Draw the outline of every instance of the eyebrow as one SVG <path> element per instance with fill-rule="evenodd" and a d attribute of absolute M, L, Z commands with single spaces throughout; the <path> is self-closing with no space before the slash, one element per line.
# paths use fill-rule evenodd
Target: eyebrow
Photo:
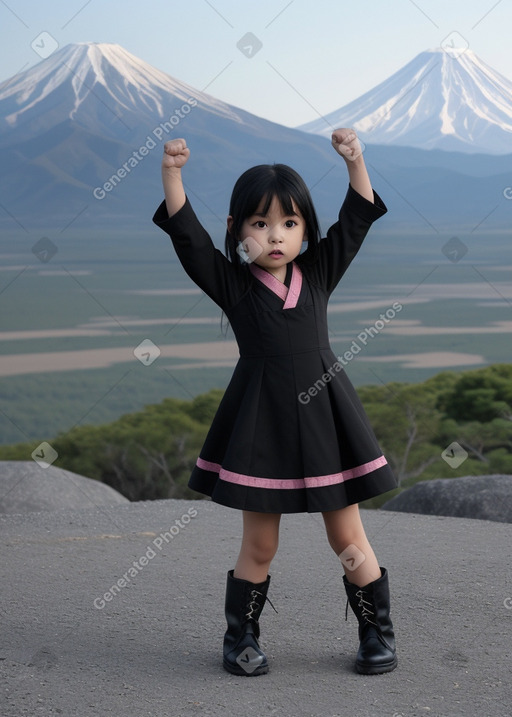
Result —
<path fill-rule="evenodd" d="M 268 211 L 267 213 L 259 212 L 255 212 L 250 216 L 256 216 L 264 218 L 268 216 Z M 297 217 L 300 215 L 295 212 L 291 212 L 293 213 L 285 214 L 282 216 L 289 217 L 293 217 L 293 216 Z"/>

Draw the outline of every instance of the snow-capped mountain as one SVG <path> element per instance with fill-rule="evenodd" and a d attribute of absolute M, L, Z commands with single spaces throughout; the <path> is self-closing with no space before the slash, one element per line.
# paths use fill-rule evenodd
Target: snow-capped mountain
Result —
<path fill-rule="evenodd" d="M 201 218 L 214 223 L 213 232 L 218 240 L 223 236 L 230 192 L 238 176 L 251 165 L 280 162 L 293 166 L 312 188 L 313 199 L 325 230 L 335 218 L 349 179 L 342 159 L 336 155 L 326 137 L 273 123 L 225 103 L 154 68 L 116 44 L 82 43 L 62 48 L 32 68 L 0 84 L 0 182 L 1 188 L 0 223 L 6 237 L 17 231 L 44 236 L 70 226 L 73 231 L 101 236 L 108 227 L 133 236 L 149 228 L 152 213 L 162 197 L 160 162 L 163 143 L 176 136 L 185 136 L 192 153 L 184 175 L 185 186 Z M 463 226 L 475 227 L 487 216 L 510 183 L 510 158 L 367 144 L 365 155 L 377 190 L 383 194 L 390 212 L 380 225 L 390 222 L 407 230 L 449 224 L 459 233 Z M 504 199 L 486 223 L 486 228 L 509 226 L 509 203 Z M 392 116 L 402 108 L 400 103 L 389 111 Z"/>
<path fill-rule="evenodd" d="M 488 66 L 469 49 L 439 49 L 423 52 L 386 80 L 357 99 L 320 119 L 301 126 L 303 130 L 328 136 L 334 127 L 353 126 L 366 143 L 409 146 L 425 149 L 435 148 L 452 151 L 477 152 L 503 154 L 512 152 L 512 82 Z"/>
<path fill-rule="evenodd" d="M 100 134 L 118 139 L 126 137 L 145 120 L 153 125 L 156 120 L 167 120 L 169 105 L 186 104 L 192 96 L 194 104 L 219 117 L 240 123 L 245 120 L 244 113 L 171 77 L 131 54 L 119 45 L 103 43 L 79 43 L 66 46 L 32 68 L 15 76 L 0 85 L 0 138 L 15 128 L 24 139 L 30 139 L 60 124 L 65 119 Z"/>
<path fill-rule="evenodd" d="M 218 210 L 217 197 L 224 199 L 237 177 L 252 164 L 283 161 L 304 172 L 316 164 L 313 177 L 321 176 L 332 166 L 330 145 L 324 139 L 273 123 L 225 103 L 162 72 L 117 45 L 102 43 L 80 43 L 64 47 L 30 69 L 0 84 L 0 146 L 3 160 L 0 164 L 3 204 L 12 215 L 33 210 L 39 217 L 41 212 L 70 219 L 87 206 L 87 213 L 96 224 L 115 217 L 125 222 L 131 211 L 140 223 L 147 222 L 147 213 L 161 195 L 160 158 L 164 142 L 177 136 L 185 136 L 193 152 L 194 161 L 187 166 L 187 177 L 196 191 L 201 192 L 214 213 Z M 107 190 L 97 190 L 114 177 Z M 326 194 L 326 186 L 319 188 L 320 194 Z"/>

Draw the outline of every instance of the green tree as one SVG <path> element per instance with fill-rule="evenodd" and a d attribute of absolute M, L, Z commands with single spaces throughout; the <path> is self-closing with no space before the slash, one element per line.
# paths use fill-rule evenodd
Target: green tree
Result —
<path fill-rule="evenodd" d="M 496 473 L 512 474 L 512 365 L 501 364 L 466 372 L 443 372 L 419 384 L 391 383 L 387 385 L 360 387 L 358 391 L 380 445 L 399 481 L 399 489 L 363 503 L 365 507 L 378 507 L 395 493 L 419 481 L 433 478 Z M 199 498 L 198 494 L 188 489 L 187 482 L 223 394 L 221 390 L 213 390 L 190 401 L 167 398 L 140 411 L 124 415 L 114 422 L 97 426 L 85 425 L 60 434 L 50 442 L 59 455 L 56 465 L 83 475 L 102 481 L 116 489 L 131 500 L 148 500 L 162 498 Z M 28 460 L 40 441 L 0 447 L 0 460 Z M 442 458 L 443 450 L 456 441 L 468 454 L 467 459 L 455 469 Z"/>
<path fill-rule="evenodd" d="M 485 423 L 497 417 L 507 417 L 512 420 L 512 364 L 498 364 L 486 368 L 461 374 L 450 391 L 440 395 L 438 401 L 438 407 L 449 417 L 461 422 L 474 421 Z"/>

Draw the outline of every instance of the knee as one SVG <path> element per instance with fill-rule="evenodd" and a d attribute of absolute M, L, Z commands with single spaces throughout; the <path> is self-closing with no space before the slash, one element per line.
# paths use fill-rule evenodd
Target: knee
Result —
<path fill-rule="evenodd" d="M 269 564 L 276 554 L 278 545 L 278 539 L 270 536 L 259 536 L 249 541 L 247 547 L 251 557 L 254 562 L 261 565 Z"/>
<path fill-rule="evenodd" d="M 364 529 L 360 520 L 356 519 L 352 520 L 340 520 L 326 521 L 326 528 L 327 538 L 330 545 L 334 552 L 338 555 L 352 545 L 362 548 L 367 541 Z"/>
<path fill-rule="evenodd" d="M 328 540 L 331 547 L 335 554 L 338 556 L 345 552 L 350 553 L 354 552 L 357 553 L 361 553 L 364 546 L 362 541 L 358 540 L 356 536 L 345 537 L 343 536 L 338 536 L 332 537 L 328 536 Z"/>

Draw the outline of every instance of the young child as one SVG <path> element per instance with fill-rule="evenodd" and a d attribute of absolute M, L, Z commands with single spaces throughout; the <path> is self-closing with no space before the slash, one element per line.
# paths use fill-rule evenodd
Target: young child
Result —
<path fill-rule="evenodd" d="M 321 240 L 316 214 L 306 184 L 294 170 L 282 164 L 256 166 L 246 171 L 234 185 L 227 222 L 226 257 L 214 245 L 196 217 L 182 186 L 181 171 L 191 155 L 183 138 L 165 143 L 162 170 L 165 198 L 152 220 L 170 235 L 180 261 L 190 278 L 225 312 L 236 337 L 241 354 L 191 476 L 189 486 L 220 504 L 243 510 L 243 535 L 238 561 L 227 577 L 225 608 L 227 624 L 223 648 L 223 666 L 232 674 L 254 676 L 268 672 L 268 660 L 259 645 L 259 619 L 269 590 L 269 566 L 277 550 L 281 513 L 322 512 L 329 543 L 341 560 L 345 573 L 343 579 L 349 603 L 358 620 L 360 645 L 355 664 L 359 674 L 377 674 L 392 671 L 397 665 L 393 627 L 389 614 L 388 571 L 379 566 L 360 519 L 358 503 L 396 487 L 396 481 L 378 445 L 358 396 L 329 345 L 326 313 L 328 299 L 360 247 L 373 221 L 388 211 L 380 198 L 372 189 L 355 131 L 341 128 L 332 134 L 332 146 L 346 162 L 350 184 L 337 221 Z"/>

